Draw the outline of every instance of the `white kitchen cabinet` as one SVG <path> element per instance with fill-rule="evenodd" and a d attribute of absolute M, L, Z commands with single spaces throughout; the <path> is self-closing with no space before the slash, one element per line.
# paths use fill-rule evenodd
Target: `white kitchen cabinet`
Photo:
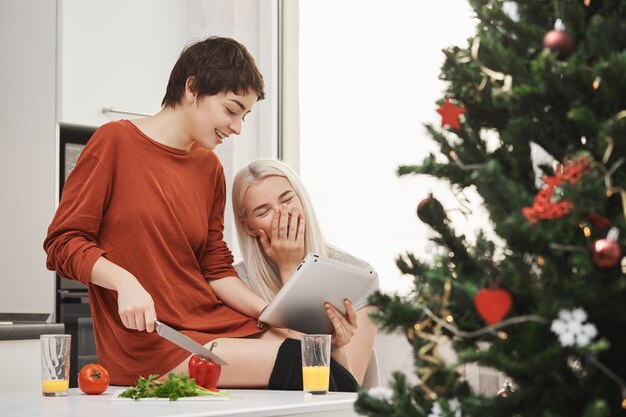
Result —
<path fill-rule="evenodd" d="M 172 67 L 188 40 L 188 2 L 177 0 L 58 0 L 59 34 L 58 45 L 59 49 L 58 122 L 94 126 L 99 126 L 111 120 L 137 117 L 116 113 L 102 113 L 103 106 L 149 114 L 158 113 Z"/>
<path fill-rule="evenodd" d="M 54 311 L 54 275 L 45 268 L 45 254 L 42 247 L 48 225 L 54 212 L 55 196 L 55 67 L 55 47 L 56 31 L 55 6 L 53 2 L 34 0 L 1 0 L 0 5 L 0 91 L 0 163 L 2 170 L 0 177 L 0 189 L 2 193 L 0 208 L 0 263 L 2 270 L 0 277 L 0 312 L 25 313 L 49 313 Z"/>
<path fill-rule="evenodd" d="M 0 379 L 0 392 L 8 392 L 37 390 L 41 388 L 40 340 L 36 339 L 12 340 L 0 340 L 0 368 L 4 377 Z"/>

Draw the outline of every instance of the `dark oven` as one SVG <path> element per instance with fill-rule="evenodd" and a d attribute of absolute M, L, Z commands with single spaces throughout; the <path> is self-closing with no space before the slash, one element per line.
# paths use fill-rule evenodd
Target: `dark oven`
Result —
<path fill-rule="evenodd" d="M 57 322 L 64 323 L 66 333 L 72 334 L 71 358 L 70 387 L 77 387 L 77 374 L 84 365 L 98 362 L 93 333 L 93 327 L 88 296 L 87 287 L 78 281 L 66 279 L 56 274 L 56 314 Z M 96 129 L 91 127 L 61 124 L 59 130 L 60 147 L 59 152 L 59 199 L 62 194 L 65 181 L 75 165 L 79 155 L 89 139 Z"/>

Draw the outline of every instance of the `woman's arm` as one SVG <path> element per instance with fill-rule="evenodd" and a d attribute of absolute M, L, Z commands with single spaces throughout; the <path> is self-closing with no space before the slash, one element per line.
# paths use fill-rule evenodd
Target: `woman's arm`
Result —
<path fill-rule="evenodd" d="M 212 279 L 208 280 L 209 284 L 218 298 L 222 300 L 227 305 L 247 316 L 257 318 L 267 303 L 260 297 L 250 290 L 238 277 L 233 276 L 222 278 Z"/>
<path fill-rule="evenodd" d="M 236 274 L 232 266 L 233 257 L 223 238 L 225 201 L 226 201 L 226 184 L 221 164 L 216 175 L 215 192 L 210 215 L 207 241 L 203 255 L 200 260 L 200 269 L 216 296 L 228 306 L 250 317 L 257 318 L 267 303 L 246 286 Z"/>
<path fill-rule="evenodd" d="M 154 322 L 156 318 L 155 306 L 152 298 L 149 294 L 138 281 L 135 276 L 126 270 L 103 257 L 100 257 L 93 266 L 90 283 L 118 292 L 118 313 L 122 322 L 126 328 L 143 331 L 144 329 L 151 333 L 154 329 Z"/>
<path fill-rule="evenodd" d="M 350 359 L 351 370 L 357 382 L 362 383 L 370 359 L 377 330 L 376 326 L 369 317 L 369 313 L 376 309 L 372 306 L 365 306 L 357 312 L 358 322 L 358 327 L 355 333 L 352 337 L 349 344 L 346 345 L 347 354 Z"/>

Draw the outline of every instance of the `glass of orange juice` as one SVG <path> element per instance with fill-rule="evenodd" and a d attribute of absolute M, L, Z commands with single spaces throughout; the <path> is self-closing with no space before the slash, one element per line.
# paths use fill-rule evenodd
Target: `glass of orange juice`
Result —
<path fill-rule="evenodd" d="M 331 335 L 321 334 L 303 335 L 302 345 L 303 387 L 306 394 L 311 395 L 327 394 L 329 388 L 330 364 Z"/>
<path fill-rule="evenodd" d="M 42 392 L 44 396 L 67 396 L 69 387 L 70 363 L 71 335 L 61 334 L 46 334 L 40 336 L 41 352 L 42 386 Z"/>

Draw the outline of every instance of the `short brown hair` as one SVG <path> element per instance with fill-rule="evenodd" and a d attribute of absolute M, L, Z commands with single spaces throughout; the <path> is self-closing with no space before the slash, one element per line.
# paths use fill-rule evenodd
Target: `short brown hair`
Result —
<path fill-rule="evenodd" d="M 194 80 L 193 87 L 198 98 L 222 93 L 233 92 L 237 94 L 246 94 L 249 90 L 253 90 L 261 101 L 265 97 L 263 77 L 257 67 L 254 59 L 243 45 L 230 38 L 212 36 L 206 39 L 187 46 L 182 52 L 171 72 L 162 106 L 174 106 L 181 103 L 184 95 L 187 79 L 192 76 Z"/>

